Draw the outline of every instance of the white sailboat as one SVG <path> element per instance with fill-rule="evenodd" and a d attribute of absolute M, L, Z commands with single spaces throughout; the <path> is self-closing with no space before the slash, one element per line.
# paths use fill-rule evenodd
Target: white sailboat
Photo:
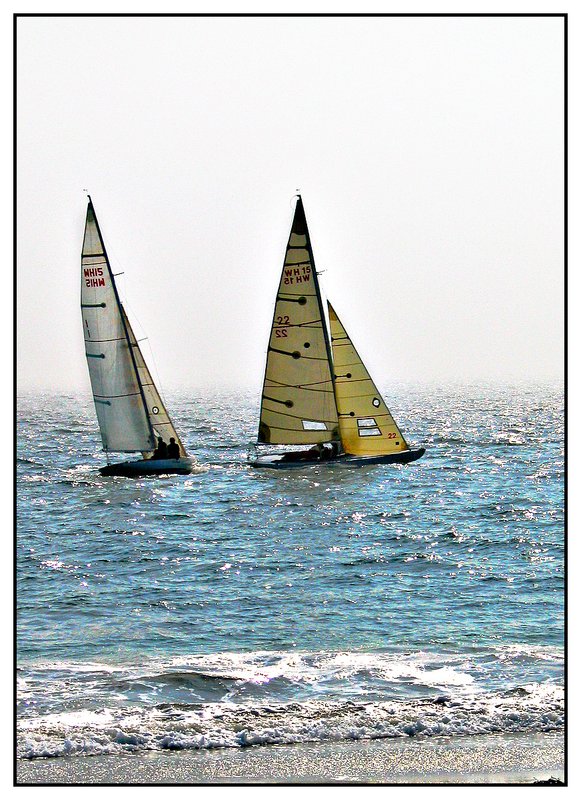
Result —
<path fill-rule="evenodd" d="M 81 260 L 81 306 L 86 354 L 95 406 L 104 449 L 109 459 L 109 453 L 142 453 L 139 459 L 110 464 L 100 469 L 102 475 L 134 476 L 162 474 L 189 474 L 194 467 L 175 429 L 150 373 L 119 296 L 92 202 L 89 196 Z M 171 443 L 169 457 L 163 448 Z"/>
<path fill-rule="evenodd" d="M 290 450 L 259 455 L 251 462 L 254 467 L 286 468 L 324 461 L 358 466 L 381 463 L 407 463 L 419 459 L 425 452 L 424 448 L 411 449 L 407 443 L 359 356 L 332 306 L 328 304 L 329 328 L 326 319 L 302 201 L 299 194 L 296 206 L 276 300 L 267 356 L 257 445 L 312 445 L 308 450 Z"/>

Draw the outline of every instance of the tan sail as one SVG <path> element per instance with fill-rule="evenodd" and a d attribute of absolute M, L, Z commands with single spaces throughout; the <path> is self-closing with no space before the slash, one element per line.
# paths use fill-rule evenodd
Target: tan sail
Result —
<path fill-rule="evenodd" d="M 268 351 L 262 398 L 258 441 L 262 443 L 285 444 L 313 444 L 338 440 L 338 422 L 332 375 L 330 344 L 324 318 L 320 293 L 302 201 L 299 196 L 297 203 L 277 295 Z"/>
<path fill-rule="evenodd" d="M 86 353 L 93 395 L 104 449 L 108 451 L 123 452 L 145 451 L 155 447 L 152 429 L 145 409 L 135 363 L 129 347 L 114 281 L 92 204 L 89 202 L 87 213 L 81 260 L 81 307 Z"/>
<path fill-rule="evenodd" d="M 339 427 L 343 448 L 347 454 L 359 456 L 374 456 L 391 454 L 409 449 L 407 444 L 345 330 L 330 303 L 328 304 L 335 377 L 335 388 L 339 418 Z"/>
<path fill-rule="evenodd" d="M 145 401 L 148 416 L 156 436 L 161 436 L 167 445 L 170 440 L 170 436 L 174 438 L 180 449 L 180 457 L 186 457 L 187 453 L 175 429 L 155 384 L 153 380 L 123 306 L 121 308 L 128 334 L 129 340 L 133 349 L 134 358 Z"/>

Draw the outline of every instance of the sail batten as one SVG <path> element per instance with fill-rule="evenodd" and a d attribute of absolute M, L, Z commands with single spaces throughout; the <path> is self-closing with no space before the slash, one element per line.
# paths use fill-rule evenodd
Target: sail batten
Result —
<path fill-rule="evenodd" d="M 329 302 L 328 306 L 335 370 L 335 389 L 337 401 L 339 426 L 343 448 L 347 454 L 357 456 L 374 456 L 387 455 L 408 450 L 408 446 L 384 401 L 332 306 Z"/>
<path fill-rule="evenodd" d="M 329 339 L 302 201 L 299 197 L 296 205 L 277 294 L 267 353 L 267 359 L 263 386 L 258 443 L 285 444 L 313 444 L 338 440 L 338 422 L 334 391 Z"/>

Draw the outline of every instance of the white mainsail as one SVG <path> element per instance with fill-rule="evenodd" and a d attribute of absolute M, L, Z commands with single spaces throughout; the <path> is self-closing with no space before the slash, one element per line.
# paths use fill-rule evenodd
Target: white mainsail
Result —
<path fill-rule="evenodd" d="M 173 428 L 153 382 L 119 299 L 113 276 L 92 203 L 89 197 L 81 261 L 81 305 L 86 353 L 94 400 L 104 449 L 113 452 L 152 452 L 156 446 L 155 433 L 150 414 L 155 414 L 154 407 L 158 408 L 164 428 L 160 435 L 171 430 L 183 453 L 183 447 Z"/>
<path fill-rule="evenodd" d="M 332 306 L 328 303 L 335 376 L 335 388 L 339 418 L 339 426 L 343 448 L 349 455 L 366 456 L 384 455 L 409 450 L 408 446 L 376 386 L 375 385 Z"/>
<path fill-rule="evenodd" d="M 317 276 L 302 201 L 299 195 L 296 207 L 277 296 L 268 350 L 262 397 L 258 443 L 287 444 L 314 444 L 338 439 L 338 419 L 333 384 L 330 344 L 324 316 Z"/>

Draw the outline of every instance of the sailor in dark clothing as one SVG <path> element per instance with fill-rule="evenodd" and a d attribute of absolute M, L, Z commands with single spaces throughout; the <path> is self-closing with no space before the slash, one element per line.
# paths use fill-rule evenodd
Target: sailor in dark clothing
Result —
<path fill-rule="evenodd" d="M 159 459 L 159 460 L 168 458 L 168 447 L 161 437 L 158 437 L 158 445 L 153 455 L 153 459 Z"/>
<path fill-rule="evenodd" d="M 179 446 L 175 441 L 175 437 L 170 437 L 170 442 L 167 448 L 167 457 L 170 459 L 180 459 L 180 450 Z"/>

